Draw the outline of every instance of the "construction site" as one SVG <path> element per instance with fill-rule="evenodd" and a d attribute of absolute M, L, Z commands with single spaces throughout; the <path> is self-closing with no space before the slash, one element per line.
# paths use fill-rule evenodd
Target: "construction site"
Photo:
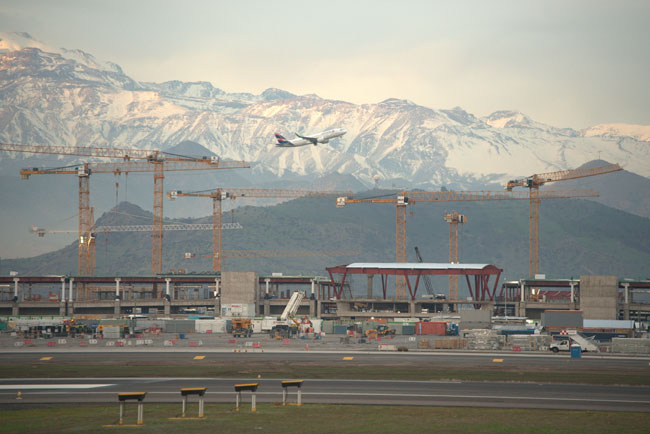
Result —
<path fill-rule="evenodd" d="M 379 340 L 408 336 L 403 345 L 425 349 L 503 349 L 509 346 L 525 350 L 550 350 L 554 340 L 566 341 L 593 351 L 620 351 L 622 344 L 613 345 L 613 339 L 626 339 L 636 352 L 650 352 L 647 328 L 650 312 L 650 281 L 609 275 L 583 275 L 578 278 L 550 279 L 539 273 L 539 211 L 541 200 L 598 196 L 593 190 L 541 190 L 545 184 L 605 174 L 621 170 L 618 164 L 539 174 L 508 182 L 503 191 L 400 191 L 387 198 L 356 198 L 350 191 L 262 189 L 221 187 L 195 192 L 167 190 L 168 201 L 192 197 L 212 200 L 212 222 L 208 225 L 163 225 L 164 175 L 167 171 L 218 170 L 250 167 L 245 161 L 222 161 L 215 157 L 196 158 L 173 155 L 154 150 L 14 145 L 0 143 L 0 150 L 8 152 L 41 153 L 113 160 L 108 162 L 89 162 L 66 168 L 20 170 L 21 177 L 64 174 L 78 177 L 78 273 L 42 276 L 18 275 L 0 276 L 0 328 L 20 339 L 27 335 L 31 341 L 68 330 L 73 322 L 83 337 L 108 338 L 103 332 L 118 324 L 119 332 L 109 332 L 110 338 L 125 339 L 145 333 L 236 333 L 253 340 L 258 333 L 319 340 L 331 335 L 345 337 L 345 343 L 374 344 Z M 341 208 L 360 203 L 387 204 L 395 207 L 395 262 L 362 262 L 362 252 L 344 251 L 223 250 L 222 230 L 235 228 L 238 224 L 222 222 L 222 201 L 240 198 L 283 199 L 319 196 Z M 416 246 L 417 263 L 406 262 L 407 208 L 417 203 L 515 201 L 529 202 L 529 276 L 515 281 L 501 281 L 503 264 L 460 263 L 458 243 L 459 229 L 468 219 L 454 210 L 442 216 L 449 225 L 449 263 L 424 262 Z M 153 220 L 151 225 L 96 227 L 90 199 L 90 175 L 98 173 L 124 174 L 134 172 L 153 172 Z M 147 276 L 96 276 L 96 233 L 129 231 L 152 232 L 151 274 Z M 163 270 L 163 233 L 170 230 L 211 230 L 212 272 L 187 274 L 182 270 Z M 359 262 L 329 266 L 318 276 L 286 276 L 281 272 L 263 276 L 254 271 L 224 271 L 224 258 L 279 257 L 309 257 L 361 257 Z M 430 278 L 448 278 L 447 291 L 434 290 Z M 444 336 L 436 343 L 413 338 L 418 335 Z M 33 227 L 32 232 L 43 237 L 49 230 Z M 469 296 L 458 296 L 460 284 Z"/>

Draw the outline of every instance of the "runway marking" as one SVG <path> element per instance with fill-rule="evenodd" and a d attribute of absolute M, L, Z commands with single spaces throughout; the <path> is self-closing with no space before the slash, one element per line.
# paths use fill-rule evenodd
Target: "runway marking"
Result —
<path fill-rule="evenodd" d="M 491 360 L 495 363 L 502 363 L 504 359 L 494 358 L 496 359 Z"/>
<path fill-rule="evenodd" d="M 349 357 L 343 357 L 342 361 L 343 360 L 349 360 L 347 361 L 352 360 L 355 358 L 353 357 L 351 357 L 347 356 Z"/>
<path fill-rule="evenodd" d="M 25 390 L 48 389 L 89 389 L 96 388 L 113 386 L 115 384 L 6 384 L 4 385 L 0 385 L 0 390 L 14 390 L 18 389 Z"/>
<path fill-rule="evenodd" d="M 202 360 L 207 356 L 203 355 L 196 355 L 198 356 L 194 356 L 194 360 Z"/>
<path fill-rule="evenodd" d="M 40 360 L 43 361 L 48 361 L 52 359 L 54 357 L 48 356 L 44 357 L 41 357 Z"/>

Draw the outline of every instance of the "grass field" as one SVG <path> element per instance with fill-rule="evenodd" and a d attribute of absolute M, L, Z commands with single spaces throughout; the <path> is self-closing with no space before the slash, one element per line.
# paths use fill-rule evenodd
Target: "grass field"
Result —
<path fill-rule="evenodd" d="M 84 363 L 80 362 L 72 364 L 49 362 L 36 362 L 28 364 L 0 364 L 0 378 L 79 378 L 122 377 L 212 377 L 228 378 L 255 377 L 259 375 L 265 378 L 346 379 L 389 379 L 412 380 L 509 381 L 571 383 L 613 385 L 613 384 L 636 385 L 650 385 L 650 373 L 648 369 L 625 371 L 606 369 L 584 371 L 581 367 L 563 366 L 553 370 L 542 370 L 521 365 L 514 368 L 495 365 L 461 369 L 439 365 L 433 366 L 429 363 L 413 363 L 394 365 L 348 362 L 344 364 L 309 362 L 302 363 L 241 361 L 237 364 L 206 360 L 172 364 L 161 362 L 157 364 L 135 360 L 120 364 Z"/>
<path fill-rule="evenodd" d="M 102 427 L 118 423 L 118 405 L 91 407 L 56 407 L 10 410 L 0 410 L 0 433 L 43 433 L 100 432 L 177 433 L 200 432 L 235 433 L 265 432 L 280 433 L 387 433 L 412 432 L 514 432 L 554 433 L 559 432 L 584 433 L 647 433 L 650 425 L 650 414 L 642 413 L 556 411 L 552 410 L 517 410 L 435 407 L 367 406 L 349 405 L 309 405 L 284 407 L 272 404 L 259 404 L 256 413 L 251 413 L 249 406 L 244 406 L 239 414 L 234 411 L 234 405 L 222 404 L 206 405 L 205 419 L 181 421 L 168 419 L 179 415 L 181 405 L 145 405 L 144 416 L 144 426 L 131 428 Z M 124 424 L 136 424 L 136 405 L 128 404 Z M 189 407 L 188 416 L 196 415 L 196 405 Z"/>

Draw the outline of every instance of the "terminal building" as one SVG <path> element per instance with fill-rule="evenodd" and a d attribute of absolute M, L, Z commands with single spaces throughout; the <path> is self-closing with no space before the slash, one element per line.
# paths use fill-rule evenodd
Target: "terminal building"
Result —
<path fill-rule="evenodd" d="M 10 316 L 29 315 L 93 315 L 105 317 L 133 314 L 165 315 L 190 314 L 213 316 L 239 316 L 256 317 L 281 315 L 294 290 L 307 293 L 296 315 L 327 319 L 410 318 L 431 318 L 464 310 L 490 310 L 492 314 L 539 319 L 545 310 L 583 310 L 585 319 L 648 321 L 650 316 L 650 280 L 634 280 L 608 275 L 586 275 L 570 279 L 525 279 L 498 284 L 501 270 L 494 266 L 482 264 L 451 264 L 407 263 L 365 264 L 359 263 L 327 268 L 329 276 L 284 276 L 278 273 L 267 276 L 252 272 L 225 272 L 214 274 L 176 274 L 149 276 L 0 276 L 0 315 Z M 446 295 L 427 295 L 420 287 L 424 275 L 456 275 L 462 285 L 467 285 L 469 297 L 451 299 Z M 400 278 L 404 292 L 396 298 Z M 355 285 L 350 285 L 350 275 L 355 275 Z"/>

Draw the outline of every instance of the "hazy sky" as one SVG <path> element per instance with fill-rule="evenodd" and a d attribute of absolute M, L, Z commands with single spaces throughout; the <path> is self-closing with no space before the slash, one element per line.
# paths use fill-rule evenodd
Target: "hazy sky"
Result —
<path fill-rule="evenodd" d="M 434 109 L 459 106 L 480 117 L 501 109 L 517 109 L 539 121 L 562 127 L 581 128 L 600 123 L 620 122 L 650 125 L 650 1 L 431 1 L 288 1 L 206 1 L 118 0 L 104 1 L 0 0 L 0 31 L 25 31 L 50 46 L 82 49 L 102 60 L 109 60 L 121 65 L 127 74 L 139 81 L 208 81 L 225 91 L 258 93 L 273 86 L 299 94 L 315 93 L 323 97 L 359 103 L 375 103 L 390 97 L 405 98 Z"/>

